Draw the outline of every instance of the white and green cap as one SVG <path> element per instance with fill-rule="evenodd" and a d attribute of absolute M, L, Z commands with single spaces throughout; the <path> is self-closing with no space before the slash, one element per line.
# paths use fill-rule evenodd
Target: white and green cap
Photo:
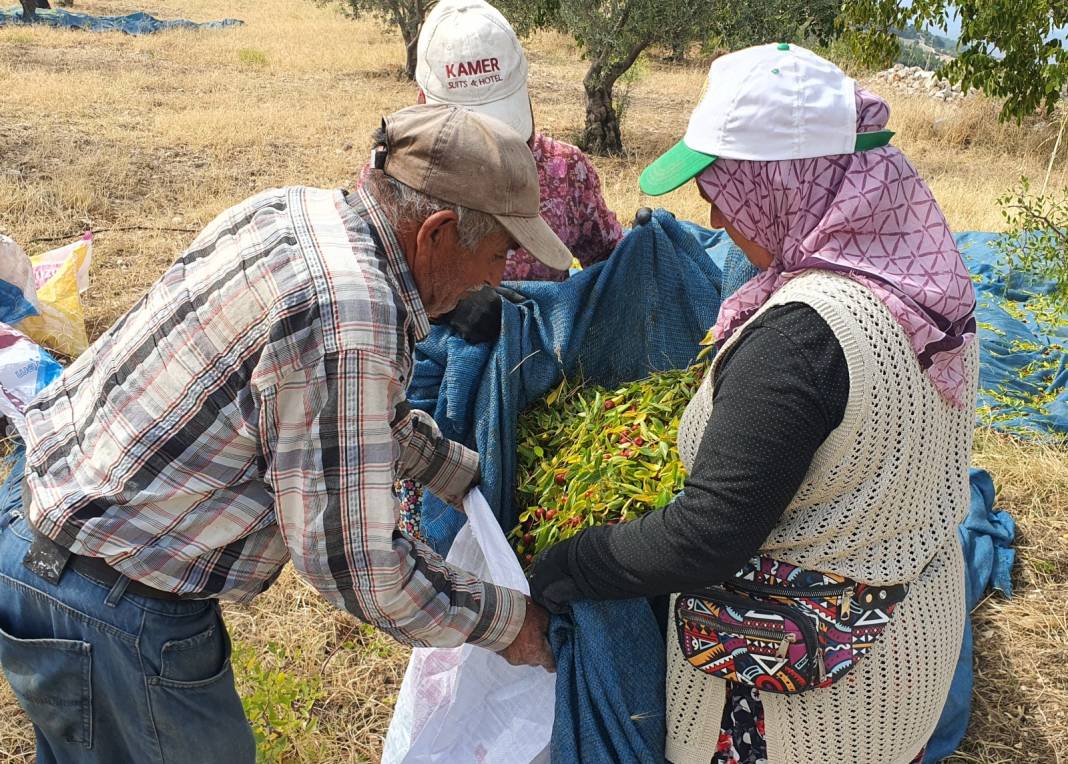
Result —
<path fill-rule="evenodd" d="M 719 158 L 762 161 L 800 159 L 852 153 L 886 145 L 894 133 L 888 130 L 858 134 L 854 80 L 835 65 L 803 47 L 784 43 L 751 47 L 719 57 L 711 64 L 704 94 L 691 115 L 684 138 L 645 169 L 638 182 L 643 193 L 655 196 L 671 192 L 697 175 Z"/>

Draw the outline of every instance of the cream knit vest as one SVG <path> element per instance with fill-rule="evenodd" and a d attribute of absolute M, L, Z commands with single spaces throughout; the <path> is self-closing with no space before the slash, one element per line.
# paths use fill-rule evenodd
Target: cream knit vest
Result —
<path fill-rule="evenodd" d="M 802 302 L 814 308 L 829 325 L 842 347 L 849 370 L 850 392 L 843 420 L 818 451 L 799 491 L 761 548 L 761 553 L 811 569 L 835 573 L 869 584 L 911 583 L 910 592 L 874 649 L 852 673 L 832 687 L 794 696 L 763 694 L 769 764 L 907 764 L 926 743 L 940 715 L 960 648 L 965 606 L 962 559 L 955 530 L 968 509 L 968 474 L 975 409 L 959 410 L 946 403 L 922 370 L 902 328 L 872 291 L 850 279 L 824 271 L 809 271 L 786 283 L 758 313 L 788 302 Z M 723 708 L 725 682 L 697 671 L 684 662 L 672 633 L 668 638 L 668 759 L 676 764 L 707 764 L 714 752 Z M 679 450 L 685 466 L 690 467 L 712 408 L 714 365 L 689 406 L 679 427 Z M 966 351 L 973 398 L 978 376 L 977 343 L 973 341 Z M 742 335 L 741 328 L 720 349 L 718 357 Z"/>

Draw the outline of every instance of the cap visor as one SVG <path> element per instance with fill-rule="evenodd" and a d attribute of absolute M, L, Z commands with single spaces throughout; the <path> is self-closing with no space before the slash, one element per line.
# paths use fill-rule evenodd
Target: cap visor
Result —
<path fill-rule="evenodd" d="M 540 216 L 528 217 L 493 215 L 521 246 L 542 263 L 557 270 L 568 270 L 574 258 L 569 250 Z"/>
<path fill-rule="evenodd" d="M 680 140 L 676 145 L 663 154 L 644 170 L 639 179 L 640 190 L 647 195 L 654 196 L 665 194 L 678 188 L 697 175 L 715 161 L 717 157 L 695 151 L 687 146 Z"/>

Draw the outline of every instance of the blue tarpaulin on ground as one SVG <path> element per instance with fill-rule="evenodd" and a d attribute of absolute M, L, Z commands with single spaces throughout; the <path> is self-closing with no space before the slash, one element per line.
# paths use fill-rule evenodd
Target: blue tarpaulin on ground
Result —
<path fill-rule="evenodd" d="M 1008 272 L 995 245 L 997 234 L 970 232 L 957 235 L 957 241 L 977 292 L 977 319 L 980 341 L 980 377 L 979 422 L 1003 431 L 1034 439 L 1068 441 L 1068 315 L 1048 297 L 1054 285 L 1020 273 Z"/>
<path fill-rule="evenodd" d="M 958 530 L 965 561 L 966 591 L 966 607 L 970 614 L 990 586 L 1008 596 L 1012 595 L 1011 571 L 1015 557 L 1014 549 L 1015 523 L 1007 512 L 994 510 L 995 488 L 991 476 L 984 470 L 973 468 L 970 472 L 971 501 L 968 515 Z M 955 751 L 964 738 L 970 715 L 973 685 L 973 637 L 970 615 L 966 621 L 962 648 L 946 704 L 937 727 L 927 747 L 925 762 L 935 764 Z"/>
<path fill-rule="evenodd" d="M 132 35 L 144 35 L 171 29 L 216 29 L 240 25 L 245 22 L 237 19 L 227 19 L 197 23 L 183 19 L 158 19 L 144 12 L 140 12 L 118 16 L 96 16 L 88 14 L 71 12 L 60 8 L 41 9 L 36 12 L 36 23 L 62 28 L 77 29 L 96 32 L 117 31 Z M 15 23 L 23 23 L 21 6 L 7 9 L 0 9 L 0 26 Z"/>

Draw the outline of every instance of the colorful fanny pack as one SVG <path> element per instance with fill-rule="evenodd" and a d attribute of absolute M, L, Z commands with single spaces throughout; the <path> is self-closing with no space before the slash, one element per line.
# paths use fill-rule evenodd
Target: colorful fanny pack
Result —
<path fill-rule="evenodd" d="M 792 694 L 829 686 L 844 677 L 873 646 L 885 629 L 897 604 L 907 595 L 907 584 L 882 587 L 864 585 L 838 575 L 806 570 L 765 556 L 752 559 L 736 576 L 721 585 L 678 595 L 675 605 L 675 620 L 680 647 L 686 660 L 697 669 L 729 681 L 753 686 L 762 691 Z"/>

